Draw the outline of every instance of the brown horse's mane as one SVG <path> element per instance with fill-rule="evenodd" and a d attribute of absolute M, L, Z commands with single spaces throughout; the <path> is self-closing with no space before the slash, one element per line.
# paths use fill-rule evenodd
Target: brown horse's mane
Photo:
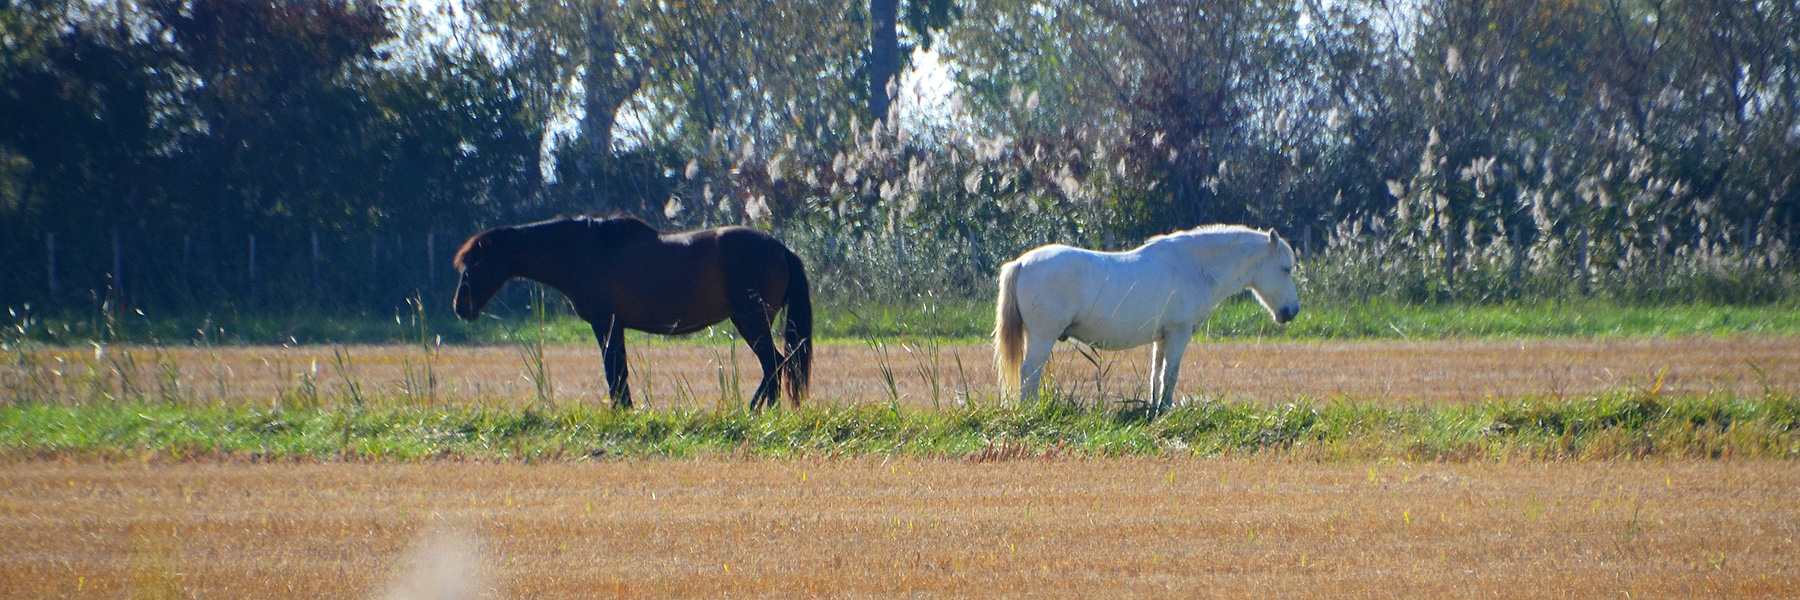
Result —
<path fill-rule="evenodd" d="M 462 244 L 454 256 L 453 265 L 459 271 L 466 269 L 469 254 L 478 248 L 487 246 L 491 244 L 491 239 L 495 233 L 504 228 L 497 228 L 484 231 L 471 237 Z"/>
<path fill-rule="evenodd" d="M 572 217 L 561 215 L 546 220 L 518 225 L 498 227 L 484 231 L 468 239 L 455 254 L 453 265 L 460 270 L 466 268 L 471 253 L 498 243 L 518 232 L 538 232 L 567 235 L 585 232 L 608 236 L 621 235 L 637 236 L 646 234 L 659 235 L 658 231 L 643 220 L 623 212 L 609 212 L 594 216 L 580 215 Z"/>

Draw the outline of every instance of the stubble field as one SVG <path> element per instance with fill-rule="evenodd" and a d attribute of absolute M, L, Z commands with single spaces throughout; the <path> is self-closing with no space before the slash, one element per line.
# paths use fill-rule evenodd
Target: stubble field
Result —
<path fill-rule="evenodd" d="M 22 452 L 0 461 L 0 597 L 659 598 L 784 597 L 1645 597 L 1791 597 L 1799 594 L 1800 466 L 1782 459 L 1531 460 L 1520 458 L 1421 463 L 1392 458 L 1317 462 L 1277 451 L 1250 456 L 1093 458 L 1048 451 L 931 458 L 874 455 L 772 459 L 711 452 L 689 459 L 568 458 L 537 464 L 440 459 L 416 462 L 260 461 L 232 454 L 179 461 L 155 451 L 127 460 Z M 1453 405 L 1499 398 L 1571 396 L 1636 387 L 1676 392 L 1792 393 L 1800 381 L 1800 337 L 1408 342 L 1200 343 L 1184 365 L 1183 395 L 1260 403 L 1339 398 L 1400 404 Z M 416 393 L 426 380 L 437 403 L 521 405 L 534 402 L 533 363 L 519 347 L 301 347 L 41 349 L 14 364 L 38 369 L 39 391 L 93 403 L 128 389 L 146 397 L 171 389 L 193 402 L 291 402 L 306 389 L 330 403 L 352 392 L 389 398 Z M 987 346 L 893 344 L 826 343 L 819 352 L 814 402 L 825 404 L 893 403 L 919 411 L 993 398 Z M 758 371 L 746 353 L 721 345 L 649 343 L 633 347 L 634 387 L 652 410 L 722 406 L 739 399 L 719 386 L 734 379 L 746 395 Z M 1144 351 L 1088 355 L 1064 346 L 1052 366 L 1058 386 L 1074 395 L 1116 402 L 1142 394 Z M 598 352 L 587 346 L 548 346 L 544 358 L 557 402 L 603 403 Z"/>
<path fill-rule="evenodd" d="M 456 597 L 475 589 L 499 598 L 1074 597 L 1784 597 L 1799 589 L 1800 467 L 1788 462 L 1421 464 L 1171 459 L 1035 460 L 988 463 L 867 457 L 832 460 L 607 461 L 577 464 L 219 464 L 21 463 L 0 466 L 0 595 L 8 597 Z"/>

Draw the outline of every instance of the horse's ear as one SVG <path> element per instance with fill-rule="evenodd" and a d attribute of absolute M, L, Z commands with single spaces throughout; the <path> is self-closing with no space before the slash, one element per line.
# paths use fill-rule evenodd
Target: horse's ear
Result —
<path fill-rule="evenodd" d="M 1278 233 L 1272 229 L 1269 232 L 1269 245 L 1271 253 L 1274 253 L 1279 251 L 1281 240 Z"/>

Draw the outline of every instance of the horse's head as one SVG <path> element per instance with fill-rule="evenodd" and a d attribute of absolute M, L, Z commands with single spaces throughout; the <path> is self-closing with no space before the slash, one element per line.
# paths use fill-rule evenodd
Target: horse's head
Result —
<path fill-rule="evenodd" d="M 466 321 L 473 321 L 478 318 L 481 310 L 514 274 L 516 269 L 510 256 L 499 248 L 506 232 L 505 228 L 484 231 L 472 237 L 464 243 L 455 256 L 454 263 L 461 274 L 453 303 L 455 314 Z"/>
<path fill-rule="evenodd" d="M 1268 243 L 1259 249 L 1249 272 L 1250 276 L 1248 286 L 1258 301 L 1273 317 L 1278 323 L 1284 324 L 1293 320 L 1300 311 L 1300 304 L 1293 277 L 1295 254 L 1289 245 L 1272 230 L 1268 234 Z"/>

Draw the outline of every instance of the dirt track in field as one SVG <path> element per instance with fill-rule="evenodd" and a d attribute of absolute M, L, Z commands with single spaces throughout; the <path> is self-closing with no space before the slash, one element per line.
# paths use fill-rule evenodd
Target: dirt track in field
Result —
<path fill-rule="evenodd" d="M 636 461 L 531 466 L 512 464 L 97 464 L 32 462 L 0 464 L 0 597 L 377 598 L 401 581 L 426 586 L 454 584 L 482 572 L 492 598 L 945 597 L 1792 597 L 1799 593 L 1800 469 L 1794 462 L 1564 463 L 1425 465 L 1174 459 L 990 462 L 869 459 Z"/>
<path fill-rule="evenodd" d="M 1735 391 L 1759 394 L 1766 386 L 1789 391 L 1800 389 L 1800 337 L 1607 339 L 1194 343 L 1185 356 L 1178 392 L 1181 396 L 1283 402 L 1302 398 L 1417 403 L 1453 403 L 1522 396 L 1565 397 L 1636 386 L 1680 392 Z M 327 401 L 344 397 L 347 389 L 331 346 L 170 349 L 161 359 L 151 348 L 110 349 L 97 360 L 93 350 L 42 350 L 40 379 L 61 388 L 60 396 L 117 394 L 121 371 L 134 373 L 126 387 L 149 396 L 168 388 L 158 363 L 174 367 L 181 393 L 190 398 L 262 401 L 302 393 L 308 383 Z M 900 403 L 915 407 L 952 406 L 962 398 L 991 399 L 995 388 L 990 346 L 983 344 L 928 346 L 895 342 L 878 347 L 859 343 L 822 343 L 815 362 L 814 403 L 852 405 L 889 401 L 888 372 Z M 629 349 L 633 388 L 639 402 L 655 407 L 720 405 L 734 396 L 720 393 L 720 381 L 734 381 L 741 397 L 751 393 L 761 369 L 744 348 L 691 343 L 638 343 Z M 439 402 L 529 402 L 535 393 L 519 347 L 442 347 L 433 362 Z M 1050 369 L 1051 384 L 1089 399 L 1103 395 L 1109 402 L 1142 397 L 1147 391 L 1148 349 L 1099 353 L 1093 363 L 1072 345 L 1059 344 Z M 426 381 L 423 351 L 407 346 L 354 346 L 343 349 L 345 370 L 365 394 L 392 397 L 405 389 L 409 368 L 416 383 Z M 605 396 L 599 351 L 590 345 L 549 346 L 545 359 L 558 402 L 602 402 Z"/>

